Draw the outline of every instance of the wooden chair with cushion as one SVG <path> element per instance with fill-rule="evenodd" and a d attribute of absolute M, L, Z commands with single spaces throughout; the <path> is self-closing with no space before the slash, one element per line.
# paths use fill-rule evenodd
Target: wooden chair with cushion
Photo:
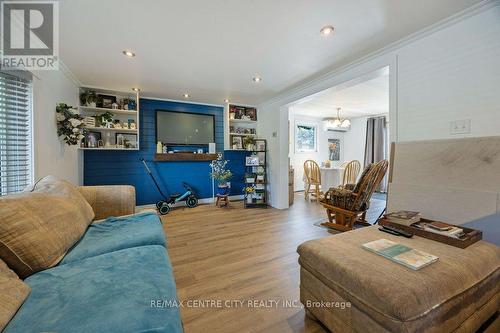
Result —
<path fill-rule="evenodd" d="M 349 184 L 355 184 L 361 168 L 361 166 L 360 162 L 356 160 L 352 160 L 345 164 L 342 183 L 340 187 L 344 188 Z"/>
<path fill-rule="evenodd" d="M 370 200 L 373 193 L 384 177 L 388 168 L 388 162 L 384 160 L 375 164 L 371 164 L 366 167 L 356 185 L 349 184 L 344 188 L 332 188 L 327 192 L 321 202 L 326 209 L 327 214 L 329 221 L 321 224 L 337 230 L 344 231 L 352 230 L 355 223 L 369 225 L 365 218 L 369 205 Z"/>
<path fill-rule="evenodd" d="M 306 182 L 305 195 L 305 200 L 309 199 L 309 195 L 315 197 L 318 201 L 322 193 L 320 189 L 321 183 L 321 174 L 320 169 L 318 165 L 315 161 L 311 160 L 304 161 L 304 177 Z"/>

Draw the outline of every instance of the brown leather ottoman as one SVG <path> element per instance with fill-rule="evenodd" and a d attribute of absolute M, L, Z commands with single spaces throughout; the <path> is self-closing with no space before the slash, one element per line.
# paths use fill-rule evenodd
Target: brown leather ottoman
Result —
<path fill-rule="evenodd" d="M 325 238 L 306 242 L 298 247 L 299 259 L 301 270 L 300 297 L 308 315 L 320 321 L 333 332 L 474 332 L 500 308 L 500 248 L 492 244 L 481 241 L 465 249 L 460 249 L 416 236 L 410 239 L 394 236 L 378 231 L 376 227 L 368 227 Z M 388 239 L 439 256 L 438 261 L 417 271 L 412 270 L 361 248 L 361 244 L 382 238 Z"/>

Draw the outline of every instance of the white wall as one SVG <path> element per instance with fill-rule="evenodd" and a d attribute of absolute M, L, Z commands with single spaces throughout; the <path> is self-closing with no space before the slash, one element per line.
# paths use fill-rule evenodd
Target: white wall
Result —
<path fill-rule="evenodd" d="M 500 135 L 500 34 L 500 1 L 486 1 L 462 13 L 411 36 L 406 39 L 341 68 L 336 69 L 309 82 L 285 92 L 260 106 L 261 115 L 271 121 L 286 121 L 280 113 L 287 111 L 289 105 L 295 101 L 341 83 L 348 81 L 382 67 L 390 65 L 390 131 L 391 141 L 408 141 L 459 137 L 450 134 L 451 122 L 457 120 L 470 119 L 472 124 L 471 133 L 463 136 L 493 136 Z M 288 134 L 282 123 L 267 124 L 261 127 L 260 133 L 269 137 L 274 149 L 270 151 L 270 181 L 279 187 L 270 196 L 272 205 L 278 208 L 288 208 L 287 201 L 285 163 L 289 155 L 278 148 L 288 141 Z"/>
<path fill-rule="evenodd" d="M 341 154 L 339 162 L 333 162 L 334 166 L 340 165 L 344 159 L 343 155 L 344 149 L 344 133 L 340 132 L 328 131 L 323 130 L 322 118 L 308 117 L 295 114 L 292 107 L 289 114 L 290 130 L 289 136 L 290 140 L 289 148 L 290 164 L 294 169 L 294 191 L 300 191 L 304 190 L 303 173 L 303 165 L 305 161 L 310 159 L 315 161 L 319 164 L 328 160 L 329 154 L 328 139 L 337 138 L 341 140 Z M 308 153 L 295 153 L 295 129 L 297 123 L 302 124 L 310 124 L 316 126 L 317 134 L 317 151 Z"/>
<path fill-rule="evenodd" d="M 457 138 L 457 135 L 450 135 L 451 121 L 468 119 L 472 120 L 471 133 L 465 137 L 492 136 L 500 135 L 500 6 L 498 6 L 412 43 L 398 50 L 398 135 L 400 141 L 409 141 L 434 139 Z"/>
<path fill-rule="evenodd" d="M 35 180 L 46 175 L 54 175 L 58 177 L 69 181 L 75 184 L 83 184 L 83 156 L 82 152 L 77 150 L 76 146 L 70 147 L 61 142 L 57 135 L 57 130 L 55 116 L 56 104 L 62 102 L 77 107 L 79 98 L 77 84 L 64 72 L 60 70 L 58 71 L 38 71 L 34 74 L 33 83 L 33 136 L 34 166 Z"/>
<path fill-rule="evenodd" d="M 364 164 L 365 149 L 366 141 L 366 133 L 367 121 L 368 117 L 352 118 L 351 120 L 351 130 L 344 134 L 344 156 L 345 160 L 358 160 L 361 164 L 362 168 Z"/>

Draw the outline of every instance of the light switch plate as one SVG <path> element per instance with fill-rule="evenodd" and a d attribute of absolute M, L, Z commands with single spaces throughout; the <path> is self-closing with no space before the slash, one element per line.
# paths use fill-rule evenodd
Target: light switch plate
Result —
<path fill-rule="evenodd" d="M 452 121 L 451 124 L 450 130 L 450 134 L 456 134 L 454 135 L 463 134 L 470 134 L 471 132 L 471 119 L 465 119 L 467 120 L 462 120 Z"/>

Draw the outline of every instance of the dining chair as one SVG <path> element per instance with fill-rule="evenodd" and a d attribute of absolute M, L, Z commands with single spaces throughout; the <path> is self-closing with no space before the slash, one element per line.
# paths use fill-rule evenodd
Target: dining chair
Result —
<path fill-rule="evenodd" d="M 356 184 L 357 178 L 359 174 L 361 167 L 361 166 L 360 162 L 356 160 L 351 160 L 353 161 L 349 161 L 344 167 L 344 170 L 342 183 L 340 187 L 345 188 L 347 184 Z"/>
<path fill-rule="evenodd" d="M 311 160 L 304 161 L 304 175 L 306 183 L 305 194 L 305 200 L 309 199 L 309 195 L 315 196 L 317 201 L 319 201 L 321 193 L 320 187 L 321 185 L 321 174 L 320 169 L 318 165 L 315 161 Z"/>

